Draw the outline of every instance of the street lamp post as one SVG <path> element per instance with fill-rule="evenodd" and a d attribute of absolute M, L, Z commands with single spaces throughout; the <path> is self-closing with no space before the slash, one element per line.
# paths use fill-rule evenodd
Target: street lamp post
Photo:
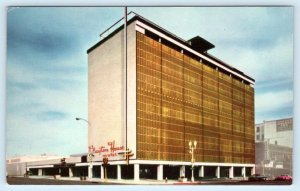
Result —
<path fill-rule="evenodd" d="M 93 152 L 88 151 L 87 159 L 88 161 L 86 162 L 89 162 L 89 171 L 92 171 L 92 164 L 94 156 Z M 74 118 L 78 121 L 80 120 L 84 121 L 88 124 L 88 128 L 90 131 L 90 126 L 91 126 L 89 121 L 83 118 L 79 118 L 78 117 Z M 89 178 L 93 178 L 91 176 L 92 172 L 89 172 Z"/>
<path fill-rule="evenodd" d="M 191 175 L 191 182 L 194 182 L 194 164 L 195 160 L 194 155 L 194 150 L 196 149 L 197 141 L 189 141 L 189 147 L 190 151 L 189 151 L 191 155 L 192 172 Z"/>
<path fill-rule="evenodd" d="M 91 125 L 89 121 L 83 118 L 79 118 L 77 117 L 75 118 L 78 122 L 80 120 L 85 121 L 88 125 L 88 131 L 91 131 Z M 90 134 L 92 133 L 90 132 L 89 132 Z M 89 144 L 88 145 L 89 147 Z M 93 153 L 92 152 L 92 154 L 93 154 Z"/>
<path fill-rule="evenodd" d="M 88 123 L 89 127 L 90 126 L 90 122 L 87 120 L 83 118 L 79 118 L 77 117 L 74 119 L 78 120 L 82 120 Z"/>

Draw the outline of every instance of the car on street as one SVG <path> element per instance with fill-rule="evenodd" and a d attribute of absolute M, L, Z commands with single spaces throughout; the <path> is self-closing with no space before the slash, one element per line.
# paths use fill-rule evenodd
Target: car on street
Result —
<path fill-rule="evenodd" d="M 283 175 L 278 176 L 274 179 L 276 180 L 281 181 L 292 181 L 292 176 L 288 175 L 289 174 L 285 174 Z"/>
<path fill-rule="evenodd" d="M 263 175 L 258 174 L 254 174 L 248 177 L 248 181 L 266 181 L 268 177 Z"/>

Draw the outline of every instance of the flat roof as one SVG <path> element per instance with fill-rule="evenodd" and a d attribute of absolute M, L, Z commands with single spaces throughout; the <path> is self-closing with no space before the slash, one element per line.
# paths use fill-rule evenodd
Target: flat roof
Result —
<path fill-rule="evenodd" d="M 179 37 L 147 19 L 137 14 L 134 14 L 136 15 L 127 21 L 127 25 L 128 25 L 135 21 L 139 21 L 139 23 L 142 23 L 150 27 L 167 37 L 176 41 L 189 49 L 191 49 L 193 52 L 186 50 L 192 53 L 194 52 L 198 53 L 203 56 L 203 58 L 212 64 L 218 65 L 217 66 L 217 67 L 220 65 L 227 69 L 229 69 L 229 72 L 236 76 L 243 76 L 243 78 L 247 80 L 249 83 L 254 84 L 255 80 L 249 76 L 245 74 L 239 70 L 233 67 L 221 60 L 206 52 L 209 49 L 214 47 L 215 46 L 206 40 L 200 37 L 195 37 L 190 40 L 187 41 Z M 124 25 L 122 25 L 116 29 L 107 36 L 87 50 L 87 53 L 89 53 L 96 48 L 109 39 L 124 28 Z M 205 42 L 206 50 L 202 48 L 203 49 L 199 48 L 199 45 L 195 46 L 191 45 L 190 41 L 195 38 L 200 41 Z M 118 22 L 122 20 L 121 18 Z"/>

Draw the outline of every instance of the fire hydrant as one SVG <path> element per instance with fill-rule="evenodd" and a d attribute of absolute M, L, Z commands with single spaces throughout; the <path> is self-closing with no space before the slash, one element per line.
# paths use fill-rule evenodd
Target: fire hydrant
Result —
<path fill-rule="evenodd" d="M 168 178 L 166 176 L 165 181 L 166 184 L 168 182 Z"/>

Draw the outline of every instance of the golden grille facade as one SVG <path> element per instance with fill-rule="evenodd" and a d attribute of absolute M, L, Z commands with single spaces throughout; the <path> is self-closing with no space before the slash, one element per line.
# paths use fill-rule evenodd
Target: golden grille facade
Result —
<path fill-rule="evenodd" d="M 195 152 L 195 156 L 196 162 L 249 163 L 255 163 L 254 129 L 254 89 L 249 85 L 221 71 L 216 68 L 194 59 L 183 52 L 178 51 L 141 33 L 137 32 L 137 158 L 147 160 L 190 161 L 191 157 L 189 151 L 188 142 L 195 139 L 198 143 Z"/>

